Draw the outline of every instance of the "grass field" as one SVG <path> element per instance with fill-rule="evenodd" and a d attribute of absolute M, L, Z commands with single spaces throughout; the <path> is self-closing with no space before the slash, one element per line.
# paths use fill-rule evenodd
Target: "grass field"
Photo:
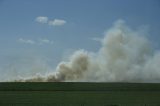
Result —
<path fill-rule="evenodd" d="M 68 82 L 52 83 L 54 82 L 40 83 L 21 83 L 15 82 L 17 83 L 0 83 L 0 106 L 160 106 L 160 84 L 146 83 L 84 83 Z"/>

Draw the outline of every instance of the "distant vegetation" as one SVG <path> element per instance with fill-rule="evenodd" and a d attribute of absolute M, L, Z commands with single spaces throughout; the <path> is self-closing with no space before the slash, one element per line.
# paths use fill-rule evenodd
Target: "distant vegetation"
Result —
<path fill-rule="evenodd" d="M 154 83 L 79 83 L 73 82 L 75 83 L 69 82 L 51 83 L 30 83 L 26 82 L 28 83 L 0 83 L 0 106 L 160 106 L 160 84 Z"/>

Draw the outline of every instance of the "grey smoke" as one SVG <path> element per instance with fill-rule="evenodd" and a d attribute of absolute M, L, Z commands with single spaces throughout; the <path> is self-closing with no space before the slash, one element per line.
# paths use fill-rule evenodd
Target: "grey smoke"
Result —
<path fill-rule="evenodd" d="M 114 23 L 113 27 L 108 30 L 105 35 L 101 42 L 102 42 L 102 46 L 97 53 L 90 52 L 83 50 L 79 50 L 72 54 L 69 60 L 70 61 L 58 63 L 59 64 L 53 73 L 50 73 L 46 75 L 40 75 L 27 78 L 19 79 L 15 80 L 18 81 L 27 82 L 46 82 L 48 81 L 53 82 L 66 81 L 95 82 L 160 82 L 160 52 L 156 51 L 156 52 L 153 50 L 150 42 L 147 38 L 146 36 L 142 35 L 139 31 L 133 30 L 126 25 L 124 21 L 120 20 L 119 20 L 115 23 Z"/>

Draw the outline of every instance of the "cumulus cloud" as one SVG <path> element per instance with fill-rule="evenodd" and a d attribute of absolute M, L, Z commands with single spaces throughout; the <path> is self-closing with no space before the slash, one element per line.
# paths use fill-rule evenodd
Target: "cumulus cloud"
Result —
<path fill-rule="evenodd" d="M 26 44 L 35 44 L 35 41 L 33 40 L 20 38 L 19 37 L 18 42 Z"/>
<path fill-rule="evenodd" d="M 40 23 L 44 23 L 43 24 L 48 22 L 48 17 L 44 16 L 40 16 L 35 19 L 35 20 Z"/>
<path fill-rule="evenodd" d="M 47 16 L 38 16 L 35 20 L 40 23 L 45 24 L 47 24 L 53 26 L 62 26 L 67 23 L 66 20 L 60 19 L 49 20 Z"/>
<path fill-rule="evenodd" d="M 65 22 L 67 21 L 60 19 L 56 19 L 49 21 L 49 23 L 47 24 L 54 26 L 61 26 L 67 23 Z"/>

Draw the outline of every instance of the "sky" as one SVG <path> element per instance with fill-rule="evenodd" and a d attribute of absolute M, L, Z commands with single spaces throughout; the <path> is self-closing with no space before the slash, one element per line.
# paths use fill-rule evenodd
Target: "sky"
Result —
<path fill-rule="evenodd" d="M 70 53 L 76 50 L 80 49 L 84 49 L 90 51 L 97 51 L 101 45 L 98 39 L 102 39 L 106 30 L 111 27 L 113 23 L 117 20 L 122 19 L 130 26 L 134 29 L 143 29 L 148 31 L 148 37 L 153 43 L 154 48 L 158 50 L 160 49 L 160 20 L 160 0 L 0 0 L 0 69 L 1 73 L 8 73 L 3 69 L 10 70 L 17 70 L 16 66 L 21 66 L 32 67 L 32 65 L 42 66 L 47 67 L 55 68 L 58 63 L 62 60 L 66 59 Z M 11 65 L 12 69 L 5 69 L 10 67 Z"/>

